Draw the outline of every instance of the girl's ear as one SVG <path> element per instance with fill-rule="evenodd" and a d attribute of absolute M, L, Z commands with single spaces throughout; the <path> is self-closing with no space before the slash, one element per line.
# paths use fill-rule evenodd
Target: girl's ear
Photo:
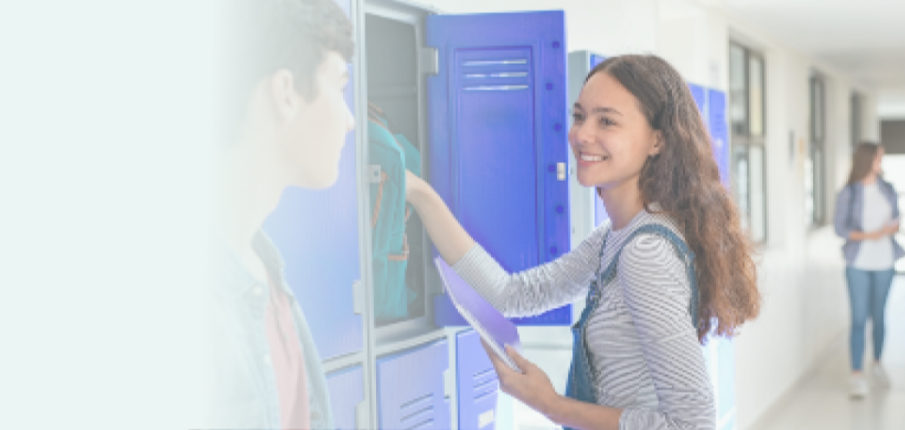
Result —
<path fill-rule="evenodd" d="M 658 154 L 662 151 L 665 144 L 665 139 L 664 139 L 662 131 L 658 130 L 654 130 L 652 136 L 654 140 L 653 146 L 651 148 L 648 155 L 653 156 Z"/>

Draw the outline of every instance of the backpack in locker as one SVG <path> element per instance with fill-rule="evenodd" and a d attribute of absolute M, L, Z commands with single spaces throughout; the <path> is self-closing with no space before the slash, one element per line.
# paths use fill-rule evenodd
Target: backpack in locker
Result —
<path fill-rule="evenodd" d="M 369 162 L 373 169 L 379 169 L 372 181 L 370 188 L 373 273 L 375 319 L 378 325 L 408 318 L 408 305 L 416 298 L 416 293 L 406 286 L 405 277 L 409 256 L 409 249 L 405 232 L 406 224 L 410 211 L 405 202 L 406 176 L 407 169 L 420 176 L 420 157 L 412 144 L 403 135 L 394 135 L 389 129 L 388 123 L 378 108 L 369 105 L 368 133 L 369 137 Z"/>

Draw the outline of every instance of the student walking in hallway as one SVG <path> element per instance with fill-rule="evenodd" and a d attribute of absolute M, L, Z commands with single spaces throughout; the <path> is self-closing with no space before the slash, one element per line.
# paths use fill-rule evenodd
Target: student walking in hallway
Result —
<path fill-rule="evenodd" d="M 896 192 L 893 186 L 882 178 L 880 166 L 884 151 L 878 144 L 862 143 L 856 150 L 853 156 L 851 173 L 847 185 L 838 194 L 835 218 L 836 233 L 847 240 L 842 248 L 846 261 L 846 271 L 852 318 L 850 345 L 852 373 L 850 384 L 850 394 L 855 398 L 862 398 L 868 395 L 869 387 L 863 371 L 866 323 L 869 317 L 872 321 L 873 361 L 871 372 L 877 386 L 889 387 L 889 378 L 880 363 L 885 337 L 885 311 L 887 298 L 895 272 L 894 264 L 905 252 L 893 237 L 899 230 L 899 211 Z"/>

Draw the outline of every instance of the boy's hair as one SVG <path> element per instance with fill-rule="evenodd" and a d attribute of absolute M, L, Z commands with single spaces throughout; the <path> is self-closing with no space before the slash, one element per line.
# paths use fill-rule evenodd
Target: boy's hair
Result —
<path fill-rule="evenodd" d="M 258 83 L 278 70 L 285 69 L 292 73 L 296 88 L 305 99 L 310 101 L 318 95 L 314 79 L 318 68 L 323 62 L 328 52 L 336 52 L 350 62 L 354 51 L 353 27 L 345 12 L 332 0 L 229 0 L 222 3 L 222 19 L 220 23 L 220 66 L 218 70 L 221 94 L 220 101 L 227 127 L 232 130 L 245 112 L 251 94 Z"/>

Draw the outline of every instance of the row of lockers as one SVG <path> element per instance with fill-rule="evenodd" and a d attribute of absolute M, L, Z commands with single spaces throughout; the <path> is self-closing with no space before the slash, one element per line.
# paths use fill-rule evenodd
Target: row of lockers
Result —
<path fill-rule="evenodd" d="M 376 365 L 377 388 L 378 424 L 380 429 L 404 429 L 443 430 L 457 427 L 461 430 L 482 429 L 493 429 L 497 416 L 496 408 L 499 385 L 495 371 L 480 343 L 478 334 L 471 330 L 456 333 L 453 339 L 455 343 L 455 363 L 449 363 L 449 341 L 444 339 L 378 358 Z M 356 421 L 359 404 L 365 399 L 363 371 L 359 365 L 327 375 L 336 429 L 358 429 Z M 453 421 L 451 402 L 451 396 L 456 396 L 458 413 Z M 451 370 L 450 364 L 455 366 L 455 381 L 452 387 L 447 377 Z"/>
<path fill-rule="evenodd" d="M 456 348 L 455 363 L 449 363 L 448 340 L 441 340 L 381 358 L 377 360 L 378 424 L 380 429 L 434 429 L 487 430 L 494 429 L 498 419 L 497 401 L 499 384 L 494 370 L 481 346 L 476 332 L 469 330 L 455 335 Z M 716 393 L 718 430 L 730 430 L 735 428 L 734 349 L 731 341 L 717 338 L 704 347 L 704 354 Z M 363 373 L 360 365 L 329 374 L 327 379 L 330 392 L 336 429 L 357 429 L 358 407 L 365 398 Z M 455 387 L 450 387 L 446 377 L 451 364 L 455 367 Z M 454 418 L 450 402 L 452 396 L 456 396 L 458 413 Z"/>

